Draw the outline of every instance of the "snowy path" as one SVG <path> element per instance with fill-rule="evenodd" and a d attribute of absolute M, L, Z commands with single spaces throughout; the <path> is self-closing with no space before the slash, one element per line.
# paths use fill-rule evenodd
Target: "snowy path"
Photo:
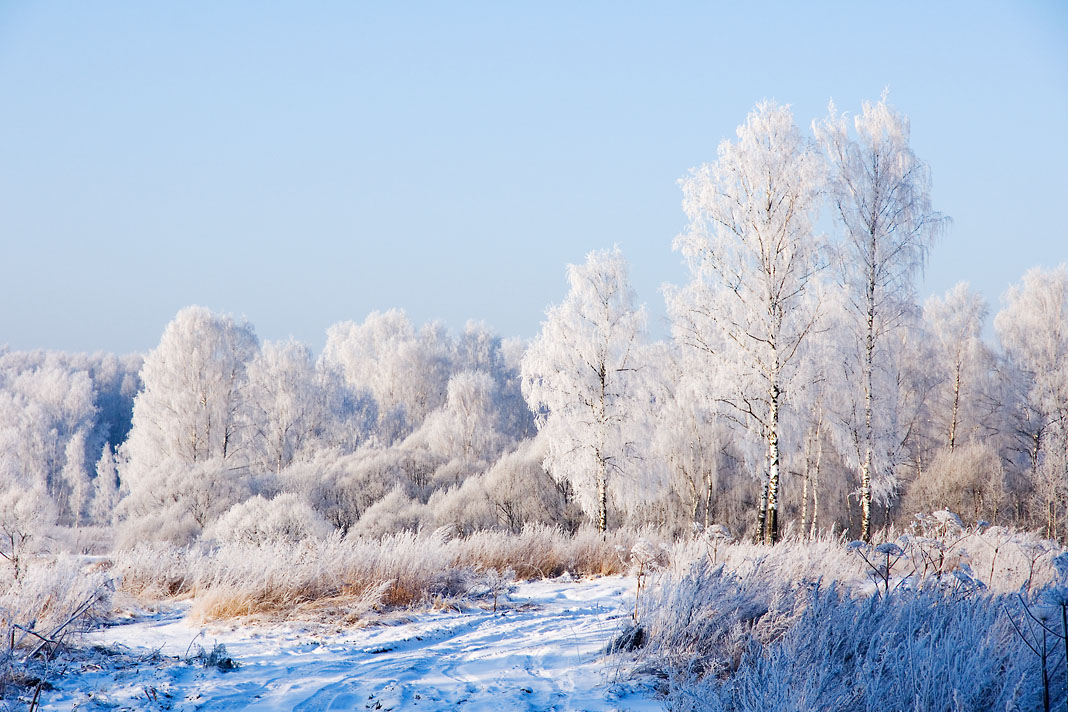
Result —
<path fill-rule="evenodd" d="M 633 688 L 609 684 L 614 676 L 601 652 L 618 627 L 634 589 L 632 579 L 610 577 L 587 581 L 549 581 L 520 584 L 497 613 L 475 607 L 462 611 L 419 612 L 404 622 L 324 636 L 289 627 L 228 630 L 209 627 L 197 642 L 210 650 L 214 642 L 223 643 L 240 668 L 227 672 L 178 661 L 201 629 L 186 623 L 178 613 L 114 627 L 94 634 L 91 642 L 103 645 L 122 644 L 134 658 L 160 650 L 164 663 L 118 664 L 99 659 L 102 668 L 70 672 L 46 698 L 43 709 L 299 710 L 306 712 L 334 710 L 658 710 L 662 707 Z"/>

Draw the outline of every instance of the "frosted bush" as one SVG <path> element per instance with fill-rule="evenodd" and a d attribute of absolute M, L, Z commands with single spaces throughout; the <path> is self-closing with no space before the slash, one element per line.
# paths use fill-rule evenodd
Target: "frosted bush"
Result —
<path fill-rule="evenodd" d="M 679 668 L 671 696 L 676 707 L 697 710 L 779 710 L 934 709 L 975 710 L 1034 708 L 1039 690 L 1035 666 L 1004 615 L 1001 599 L 948 597 L 933 591 L 908 592 L 885 598 L 854 599 L 839 588 L 800 587 L 779 593 L 778 606 L 731 631 L 699 652 L 697 659 L 711 660 L 715 666 Z M 758 598 L 755 610 L 736 601 L 745 597 L 731 587 L 717 589 L 721 595 L 707 600 L 706 605 L 716 609 L 759 611 L 765 603 Z M 760 588 L 749 585 L 750 593 Z"/>
<path fill-rule="evenodd" d="M 676 710 L 771 710 L 938 709 L 971 710 L 1041 708 L 1042 682 L 1040 659 L 1042 629 L 1033 619 L 1048 619 L 1047 664 L 1053 705 L 1064 706 L 1065 677 L 1061 636 L 1061 603 L 1068 600 L 1059 570 L 1068 570 L 1068 553 L 1030 534 L 997 529 L 964 529 L 948 511 L 929 517 L 931 537 L 903 536 L 896 540 L 871 544 L 826 539 L 804 544 L 791 540 L 770 548 L 745 543 L 720 545 L 720 563 L 714 565 L 708 541 L 696 540 L 675 545 L 670 571 L 641 598 L 637 626 L 631 626 L 617 642 L 616 649 L 639 649 L 634 666 L 670 680 L 669 705 Z"/>
<path fill-rule="evenodd" d="M 477 475 L 469 478 L 460 485 L 437 491 L 427 501 L 427 513 L 434 526 L 450 525 L 457 533 L 467 533 L 485 529 L 493 529 L 498 523 L 496 513 L 483 485 L 482 477 Z"/>
<path fill-rule="evenodd" d="M 188 594 L 194 589 L 196 563 L 207 559 L 209 554 L 202 545 L 184 547 L 151 541 L 129 549 L 115 551 L 112 556 L 117 580 L 122 590 L 145 601 L 150 601 Z"/>
<path fill-rule="evenodd" d="M 120 547 L 127 547 L 148 541 L 170 542 L 177 544 L 190 544 L 202 533 L 203 529 L 236 504 L 249 498 L 253 492 L 253 478 L 238 472 L 233 472 L 225 461 L 217 459 L 191 466 L 172 458 L 139 472 L 139 487 L 131 492 L 119 505 L 118 543 Z"/>
<path fill-rule="evenodd" d="M 300 494 L 336 528 L 345 533 L 351 530 L 369 509 L 395 491 L 399 491 L 412 500 L 424 498 L 432 475 L 441 462 L 429 453 L 396 447 L 387 449 L 377 448 L 363 448 L 352 454 L 339 457 L 334 453 L 322 453 L 313 462 L 297 464 L 282 473 L 281 480 L 285 491 Z M 384 528 L 378 528 L 379 533 L 389 533 Z"/>
<path fill-rule="evenodd" d="M 411 499 L 399 485 L 384 497 L 366 510 L 351 531 L 354 535 L 370 537 L 381 537 L 392 533 L 417 530 L 426 515 L 424 505 Z"/>
<path fill-rule="evenodd" d="M 106 610 L 110 598 L 111 586 L 110 579 L 105 571 L 69 554 L 51 558 L 35 558 L 27 565 L 23 576 L 17 581 L 6 581 L 0 584 L 0 627 L 5 633 L 4 641 L 10 640 L 10 630 L 14 626 L 47 633 L 67 622 L 63 632 L 80 630 L 93 614 Z M 15 640 L 36 644 L 41 641 L 21 631 L 16 631 Z M 84 614 L 76 621 L 67 621 L 81 609 Z"/>
<path fill-rule="evenodd" d="M 462 539 L 457 539 L 450 542 L 456 561 L 462 565 L 500 571 L 513 569 L 519 579 L 555 577 L 565 573 L 602 575 L 623 573 L 627 567 L 626 560 L 621 560 L 617 552 L 619 548 L 629 551 L 638 535 L 629 530 L 614 530 L 603 535 L 591 528 L 580 529 L 573 537 L 557 527 L 538 524 L 527 525 L 519 535 L 508 535 L 491 531 L 476 532 Z"/>
<path fill-rule="evenodd" d="M 43 670 L 60 650 L 92 625 L 95 619 L 109 610 L 112 585 L 108 573 L 98 566 L 69 555 L 54 557 L 29 557 L 24 560 L 20 577 L 0 576 L 0 634 L 4 643 L 0 653 L 0 697 L 9 683 L 17 684 L 20 680 L 45 679 Z"/>
<path fill-rule="evenodd" d="M 38 547 L 45 531 L 56 519 L 55 507 L 45 491 L 40 488 L 31 488 L 20 482 L 14 482 L 0 491 L 0 555 L 10 567 L 10 573 L 15 580 L 20 578 L 27 564 L 27 559 Z"/>
<path fill-rule="evenodd" d="M 310 538 L 322 539 L 330 535 L 334 528 L 305 501 L 295 494 L 281 494 L 269 500 L 258 495 L 233 507 L 208 529 L 207 534 L 220 542 L 231 543 L 260 544 L 277 542 L 294 543 Z"/>
<path fill-rule="evenodd" d="M 543 464 L 547 453 L 547 438 L 541 435 L 520 444 L 515 451 L 503 455 L 485 474 L 481 479 L 487 503 L 495 514 L 496 525 L 518 535 L 526 525 L 538 522 L 556 524 L 571 532 L 577 530 L 584 517 L 580 508 L 570 495 L 570 486 L 555 480 L 547 473 Z"/>
<path fill-rule="evenodd" d="M 941 508 L 951 507 L 962 514 L 974 524 L 984 517 L 994 519 L 1007 494 L 1002 459 L 991 444 L 976 442 L 938 452 L 928 466 L 920 470 L 915 481 L 911 483 L 904 498 L 903 507 L 904 512 L 928 512 Z"/>

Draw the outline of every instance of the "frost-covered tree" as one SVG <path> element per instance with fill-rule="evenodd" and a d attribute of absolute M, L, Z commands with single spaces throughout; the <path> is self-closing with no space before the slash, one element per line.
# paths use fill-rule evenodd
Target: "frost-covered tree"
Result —
<path fill-rule="evenodd" d="M 492 377 L 483 371 L 464 371 L 455 375 L 449 380 L 445 405 L 428 417 L 426 425 L 428 444 L 431 450 L 447 458 L 456 458 L 467 461 L 492 460 L 499 452 L 505 441 L 505 435 L 500 431 L 498 414 L 493 401 L 496 385 Z"/>
<path fill-rule="evenodd" d="M 247 365 L 257 351 L 258 343 L 253 328 L 247 323 L 238 324 L 231 317 L 214 313 L 203 307 L 193 306 L 182 309 L 166 327 L 159 345 L 146 356 L 142 372 L 143 390 L 135 397 L 130 435 L 122 449 L 128 461 L 126 476 L 133 488 L 138 474 L 162 460 L 172 458 L 189 465 L 213 459 L 225 461 L 234 457 L 241 447 L 239 432 Z"/>
<path fill-rule="evenodd" d="M 624 509 L 635 505 L 649 489 L 637 467 L 639 454 L 638 424 L 650 404 L 642 399 L 641 349 L 645 318 L 644 310 L 634 306 L 635 297 L 627 278 L 626 264 L 620 249 L 591 252 L 583 265 L 569 265 L 567 272 L 570 289 L 563 302 L 549 309 L 541 330 L 522 360 L 523 393 L 537 418 L 538 427 L 548 435 L 547 468 L 556 479 L 570 482 L 583 509 L 604 532 L 608 525 L 608 504 L 610 495 Z"/>
<path fill-rule="evenodd" d="M 112 432 L 126 434 L 141 358 L 135 356 L 119 358 L 109 354 L 81 354 L 39 350 L 13 352 L 0 347 L 0 470 L 14 473 L 26 486 L 38 488 L 50 497 L 61 522 L 77 526 L 85 515 L 91 491 L 90 453 L 95 455 Z"/>
<path fill-rule="evenodd" d="M 718 404 L 710 397 L 706 387 L 707 379 L 702 371 L 704 360 L 695 349 L 684 348 L 662 355 L 661 378 L 664 391 L 656 415 L 655 432 L 650 449 L 663 463 L 667 470 L 669 482 L 687 509 L 687 522 L 707 529 L 714 522 L 713 506 L 722 475 L 727 435 L 726 420 L 717 410 Z"/>
<path fill-rule="evenodd" d="M 85 430 L 79 430 L 68 441 L 65 450 L 65 460 L 61 474 L 67 489 L 67 495 L 66 499 L 68 520 L 72 526 L 78 526 L 82 523 L 89 501 L 92 485 L 86 462 L 87 437 Z"/>
<path fill-rule="evenodd" d="M 990 365 L 989 352 L 982 339 L 981 333 L 987 313 L 986 301 L 965 282 L 961 282 L 941 297 L 933 296 L 926 301 L 924 307 L 924 322 L 932 341 L 934 361 L 930 365 L 938 371 L 939 382 L 934 403 L 936 426 L 941 444 L 952 450 L 964 439 L 977 435 L 980 426 L 978 408 L 982 381 Z"/>
<path fill-rule="evenodd" d="M 1041 487 L 1046 516 L 1047 536 L 1053 536 L 1059 504 L 1068 493 L 1068 399 L 1068 265 L 1050 270 L 1035 268 L 1025 274 L 1021 283 L 1010 288 L 1004 296 L 1004 306 L 995 319 L 995 328 L 1007 361 L 1007 371 L 1016 392 L 1014 407 L 1017 450 L 1025 455 L 1032 477 Z"/>
<path fill-rule="evenodd" d="M 0 426 L 10 431 L 10 444 L 0 455 L 30 483 L 43 489 L 57 502 L 65 501 L 70 492 L 63 474 L 69 440 L 77 433 L 85 434 L 93 428 L 97 411 L 93 402 L 93 387 L 87 371 L 69 369 L 56 354 L 49 354 L 42 359 L 18 366 L 5 376 L 0 393 Z"/>
<path fill-rule="evenodd" d="M 265 470 L 279 472 L 292 462 L 296 454 L 322 430 L 331 414 L 327 410 L 329 402 L 310 350 L 302 344 L 291 339 L 284 342 L 266 342 L 248 364 L 244 414 L 247 419 L 248 456 L 250 461 Z"/>
<path fill-rule="evenodd" d="M 174 458 L 169 458 L 140 473 L 135 481 L 130 483 L 130 491 L 120 502 L 117 509 L 119 547 L 124 547 L 147 541 L 166 541 L 184 545 L 191 543 L 214 521 L 233 506 L 254 495 L 256 482 L 246 473 L 229 469 L 226 461 L 216 458 L 190 464 Z"/>
<path fill-rule="evenodd" d="M 13 578 L 19 579 L 25 568 L 25 557 L 36 549 L 50 527 L 55 524 L 57 515 L 54 503 L 39 483 L 32 484 L 9 475 L 0 479 L 0 557 L 8 562 L 12 568 Z"/>
<path fill-rule="evenodd" d="M 93 495 L 90 507 L 90 516 L 96 524 L 110 525 L 113 521 L 120 496 L 117 466 L 112 448 L 110 443 L 105 443 L 99 459 L 96 464 L 96 475 L 93 481 Z"/>
<path fill-rule="evenodd" d="M 140 390 L 140 379 L 139 374 L 143 364 L 143 354 L 133 354 L 121 356 L 106 353 L 89 355 L 69 354 L 72 368 L 86 370 L 92 383 L 94 403 L 97 409 L 97 415 L 93 430 L 89 438 L 89 443 L 94 452 L 106 442 L 121 443 L 126 439 L 131 425 L 133 399 Z"/>
<path fill-rule="evenodd" d="M 384 313 L 372 312 L 362 324 L 343 322 L 329 327 L 322 358 L 326 365 L 337 369 L 343 374 L 347 384 L 356 391 L 369 391 L 378 405 L 378 426 L 380 439 L 387 444 L 405 436 L 421 424 L 429 413 L 444 404 L 450 369 L 451 343 L 441 324 L 429 324 L 417 331 L 403 311 L 395 309 Z"/>
<path fill-rule="evenodd" d="M 457 339 L 453 361 L 453 374 L 465 371 L 481 371 L 491 376 L 495 383 L 493 399 L 498 416 L 500 430 L 516 441 L 533 436 L 535 429 L 532 415 L 522 395 L 519 366 L 525 346 L 517 341 L 505 342 L 481 322 L 468 321 L 464 331 Z"/>
<path fill-rule="evenodd" d="M 682 344 L 706 354 L 705 370 L 732 366 L 734 383 L 723 391 L 722 401 L 735 410 L 734 417 L 756 431 L 765 444 L 767 467 L 760 517 L 762 540 L 772 544 L 779 536 L 779 498 L 783 410 L 791 394 L 805 342 L 817 319 L 818 306 L 807 288 L 824 263 L 822 238 L 813 231 L 824 164 L 799 131 L 788 108 L 765 102 L 757 106 L 737 132 L 737 141 L 720 143 L 718 162 L 697 169 L 683 182 L 683 207 L 690 221 L 689 229 L 675 240 L 675 248 L 685 255 L 692 279 L 687 288 L 669 294 L 674 336 Z"/>
<path fill-rule="evenodd" d="M 885 405 L 878 401 L 893 397 L 876 389 L 876 371 L 887 355 L 893 334 L 912 309 L 914 280 L 923 267 L 928 250 L 946 220 L 931 207 L 929 167 L 911 151 L 909 119 L 888 106 L 885 95 L 879 103 L 864 103 L 861 113 L 852 119 L 855 137 L 850 135 L 847 117 L 830 104 L 828 117 L 812 126 L 830 161 L 829 194 L 835 218 L 842 232 L 842 250 L 838 265 L 843 287 L 848 295 L 847 307 L 856 356 L 849 370 L 854 382 L 858 382 L 858 403 L 849 411 L 850 426 L 860 437 L 860 469 L 861 539 L 870 537 L 873 471 L 887 464 L 875 462 L 876 442 L 875 411 Z"/>
<path fill-rule="evenodd" d="M 118 510 L 123 522 L 123 540 L 142 538 L 183 541 L 197 535 L 205 524 L 245 495 L 249 486 L 244 479 L 248 462 L 241 417 L 247 383 L 246 368 L 259 346 L 251 324 L 238 324 L 230 317 L 216 314 L 202 307 L 189 307 L 181 310 L 166 328 L 158 347 L 146 356 L 142 373 L 143 389 L 135 398 L 130 435 L 120 450 L 120 474 L 130 492 Z"/>

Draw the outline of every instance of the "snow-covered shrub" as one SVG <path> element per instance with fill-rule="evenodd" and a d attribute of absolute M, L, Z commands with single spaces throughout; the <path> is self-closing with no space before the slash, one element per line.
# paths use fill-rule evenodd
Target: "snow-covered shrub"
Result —
<path fill-rule="evenodd" d="M 280 542 L 294 543 L 310 538 L 326 538 L 333 530 L 331 524 L 295 493 L 279 494 L 271 500 L 258 495 L 235 505 L 205 532 L 219 542 L 257 544 Z"/>
<path fill-rule="evenodd" d="M 60 647 L 87 629 L 97 617 L 109 610 L 112 587 L 108 573 L 99 566 L 69 555 L 28 557 L 23 560 L 20 578 L 15 579 L 6 573 L 0 576 L 0 637 L 4 642 L 0 652 L 0 698 L 4 697 L 6 686 L 46 677 L 44 669 Z"/>
<path fill-rule="evenodd" d="M 1005 495 L 1004 471 L 1001 458 L 994 447 L 987 443 L 974 442 L 952 449 L 945 449 L 938 453 L 927 467 L 923 469 L 909 486 L 901 508 L 906 512 L 927 512 L 948 508 L 963 515 L 972 525 L 982 519 L 995 520 Z"/>
<path fill-rule="evenodd" d="M 668 549 L 667 545 L 657 546 L 644 537 L 640 537 L 632 547 L 627 558 L 636 581 L 635 603 L 633 615 L 634 621 L 638 622 L 639 606 L 642 592 L 648 589 L 652 578 L 656 577 L 668 563 Z"/>
<path fill-rule="evenodd" d="M 517 577 L 522 579 L 552 577 L 569 570 L 569 558 L 564 549 L 569 536 L 557 528 L 541 525 L 529 525 L 518 535 L 508 535 L 492 531 L 481 531 L 451 542 L 458 561 L 462 564 L 477 568 L 503 571 L 510 568 L 514 570 Z"/>
<path fill-rule="evenodd" d="M 772 547 L 756 544 L 746 541 L 727 541 L 712 534 L 692 539 L 679 541 L 673 547 L 670 559 L 675 567 L 683 570 L 693 562 L 704 561 L 710 565 L 723 566 L 726 571 L 745 575 L 754 570 L 764 571 L 775 578 L 785 581 L 826 580 L 850 581 L 860 585 L 865 581 L 865 564 L 849 552 L 841 539 L 827 536 L 804 542 L 794 539 L 787 539 Z"/>
<path fill-rule="evenodd" d="M 231 470 L 223 460 L 215 459 L 191 466 L 177 459 L 168 459 L 139 473 L 139 487 L 131 492 L 119 505 L 118 546 L 124 548 L 148 541 L 157 541 L 188 545 L 201 534 L 203 529 L 236 504 L 253 495 L 254 481 L 248 474 Z"/>
<path fill-rule="evenodd" d="M 68 554 L 54 557 L 34 557 L 27 565 L 19 581 L 6 580 L 0 583 L 0 626 L 4 631 L 4 640 L 8 642 L 11 628 L 17 626 L 14 640 L 35 646 L 42 641 L 22 629 L 31 629 L 48 638 L 50 632 L 63 625 L 63 633 L 81 629 L 92 614 L 105 610 L 110 598 L 111 584 L 107 571 L 97 565 Z M 77 620 L 69 620 L 78 612 Z"/>
<path fill-rule="evenodd" d="M 485 470 L 486 464 L 480 461 L 471 462 L 458 459 L 454 459 L 446 462 L 435 470 L 430 480 L 430 486 L 435 492 L 446 488 L 459 486 L 478 473 Z"/>
<path fill-rule="evenodd" d="M 957 596 L 932 589 L 899 592 L 887 597 L 854 598 L 839 586 L 791 585 L 758 573 L 743 577 L 704 568 L 664 588 L 660 599 L 649 598 L 643 619 L 648 643 L 640 655 L 646 665 L 666 669 L 673 682 L 669 696 L 673 708 L 695 710 L 762 710 L 773 711 L 880 709 L 954 710 L 1033 709 L 1040 691 L 1035 668 L 1007 618 L 1002 598 Z"/>
<path fill-rule="evenodd" d="M 1008 593 L 1022 588 L 1026 591 L 1047 585 L 1054 580 L 1053 558 L 1063 549 L 1057 544 L 1031 533 L 1000 527 L 988 527 L 984 521 L 973 527 L 965 527 L 958 516 L 947 510 L 937 510 L 933 514 L 917 514 L 911 532 L 895 540 L 905 551 L 905 566 L 899 567 L 899 573 L 906 574 L 919 581 L 929 577 L 940 579 L 966 568 L 970 576 L 993 592 Z"/>
<path fill-rule="evenodd" d="M 193 590 L 195 562 L 205 557 L 203 547 L 181 547 L 171 544 L 150 541 L 134 547 L 115 551 L 112 555 L 114 573 L 122 591 L 144 600 L 157 600 L 187 594 Z"/>
<path fill-rule="evenodd" d="M 576 531 L 585 518 L 568 483 L 552 478 L 543 466 L 548 449 L 547 436 L 540 435 L 520 444 L 513 452 L 503 455 L 481 478 L 486 497 L 495 513 L 498 526 L 514 533 L 522 531 L 525 525 L 537 522 L 563 527 L 570 532 Z"/>
<path fill-rule="evenodd" d="M 54 504 L 43 489 L 39 487 L 27 487 L 25 483 L 14 481 L 0 491 L 0 555 L 10 567 L 9 573 L 16 580 L 21 577 L 26 565 L 27 557 L 35 551 L 40 544 L 45 532 L 56 521 L 56 510 Z"/>
<path fill-rule="evenodd" d="M 467 534 L 477 531 L 498 528 L 498 518 L 483 484 L 483 478 L 476 475 L 455 486 L 440 490 L 431 495 L 426 506 L 427 514 L 435 527 L 448 526 L 457 534 Z"/>
<path fill-rule="evenodd" d="M 418 530 L 426 514 L 424 505 L 411 499 L 399 485 L 366 510 L 351 531 L 353 535 L 375 538 L 398 532 L 413 531 Z"/>
<path fill-rule="evenodd" d="M 953 710 L 1036 709 L 1042 688 L 1039 663 L 1017 630 L 1029 630 L 1024 609 L 1040 611 L 1049 606 L 1046 585 L 1059 581 L 1060 548 L 1026 533 L 964 528 L 950 512 L 929 516 L 928 540 L 918 544 L 915 536 L 870 545 L 825 538 L 807 543 L 788 541 L 771 548 L 742 543 L 720 544 L 714 556 L 709 542 L 699 539 L 675 545 L 670 572 L 641 598 L 638 621 L 617 643 L 617 648 L 638 648 L 637 669 L 661 671 L 671 682 L 671 706 L 687 710 L 944 709 L 948 699 Z M 1058 658 L 1048 654 L 1054 698 L 1064 690 L 1064 666 L 1052 669 Z M 1058 634 L 1061 625 L 1058 612 L 1052 628 Z M 997 566 L 989 588 L 983 582 Z"/>
<path fill-rule="evenodd" d="M 323 453 L 311 462 L 295 465 L 283 472 L 280 478 L 284 491 L 300 494 L 336 528 L 345 534 L 352 529 L 369 508 L 398 489 L 409 499 L 423 501 L 429 494 L 429 485 L 434 473 L 443 463 L 439 458 L 425 451 L 393 448 L 364 448 L 350 455 L 340 456 L 332 452 Z M 388 531 L 378 526 L 377 531 Z"/>

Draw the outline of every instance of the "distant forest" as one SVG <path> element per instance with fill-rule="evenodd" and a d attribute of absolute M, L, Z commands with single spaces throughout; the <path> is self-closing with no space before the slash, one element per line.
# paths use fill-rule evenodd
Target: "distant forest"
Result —
<path fill-rule="evenodd" d="M 1007 291 L 987 341 L 988 304 L 965 282 L 920 304 L 915 293 L 928 251 L 949 221 L 932 207 L 930 168 L 910 148 L 908 119 L 882 100 L 849 117 L 835 109 L 803 133 L 786 106 L 759 104 L 711 162 L 696 169 L 681 182 L 688 227 L 673 243 L 689 268 L 689 282 L 665 291 L 672 338 L 652 343 L 619 249 L 598 250 L 567 270 L 568 284 L 531 343 L 503 339 L 479 321 L 455 335 L 437 322 L 417 327 L 398 309 L 331 326 L 320 356 L 298 341 L 260 342 L 252 325 L 198 306 L 182 309 L 166 327 L 156 348 L 143 356 L 0 351 L 0 511 L 32 513 L 38 523 L 114 529 L 115 545 L 270 537 L 295 539 L 337 531 L 372 536 L 448 525 L 461 534 L 484 530 L 520 531 L 533 522 L 573 531 L 587 523 L 601 530 L 649 526 L 676 537 L 723 525 L 737 536 L 767 542 L 831 532 L 867 540 L 881 527 L 906 528 L 916 515 L 948 508 L 967 521 L 1036 529 L 1045 537 L 1068 541 L 1068 266 L 1032 269 Z"/>

